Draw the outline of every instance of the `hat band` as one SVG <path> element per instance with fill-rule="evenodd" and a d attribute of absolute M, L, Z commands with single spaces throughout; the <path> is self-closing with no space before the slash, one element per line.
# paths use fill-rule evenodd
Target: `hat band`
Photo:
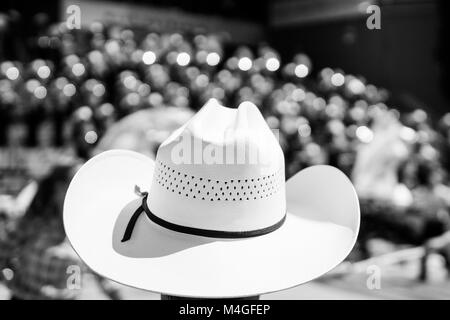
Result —
<path fill-rule="evenodd" d="M 148 192 L 142 192 L 142 204 L 136 210 L 131 217 L 128 223 L 121 242 L 127 242 L 131 237 L 137 220 L 144 211 L 149 219 L 160 226 L 170 230 L 187 234 L 206 237 L 221 238 L 246 238 L 260 236 L 273 232 L 282 226 L 286 218 L 286 213 L 281 220 L 271 226 L 260 229 L 247 231 L 228 231 L 204 229 L 196 228 L 175 224 L 165 220 L 153 214 L 147 205 L 147 200 Z"/>

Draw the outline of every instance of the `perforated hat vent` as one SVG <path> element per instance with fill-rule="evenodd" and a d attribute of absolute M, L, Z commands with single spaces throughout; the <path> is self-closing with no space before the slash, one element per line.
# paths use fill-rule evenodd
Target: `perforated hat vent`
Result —
<path fill-rule="evenodd" d="M 268 198 L 277 193 L 284 183 L 284 177 L 281 169 L 270 175 L 255 177 L 249 177 L 237 179 L 220 180 L 190 175 L 177 170 L 158 160 L 155 172 L 156 182 L 162 187 L 168 191 L 183 197 L 208 201 L 249 201 Z"/>

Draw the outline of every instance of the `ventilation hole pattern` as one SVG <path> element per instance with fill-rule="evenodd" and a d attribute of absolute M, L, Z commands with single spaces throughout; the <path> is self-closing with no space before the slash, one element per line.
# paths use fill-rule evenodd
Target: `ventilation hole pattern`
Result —
<path fill-rule="evenodd" d="M 238 179 L 220 180 L 190 175 L 179 171 L 167 165 L 160 161 L 158 161 L 156 166 L 155 175 L 156 182 L 163 188 L 170 192 L 177 194 L 183 197 L 213 202 L 216 201 L 253 201 L 268 198 L 277 193 L 284 184 L 284 176 L 281 169 L 270 175 Z"/>

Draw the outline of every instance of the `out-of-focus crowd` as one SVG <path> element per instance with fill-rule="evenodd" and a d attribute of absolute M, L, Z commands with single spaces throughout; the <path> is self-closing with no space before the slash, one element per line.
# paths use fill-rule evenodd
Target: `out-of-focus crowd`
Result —
<path fill-rule="evenodd" d="M 317 164 L 330 164 L 339 168 L 351 177 L 361 198 L 362 222 L 360 241 L 352 260 L 371 256 L 368 240 L 379 237 L 398 243 L 419 244 L 450 229 L 450 191 L 449 186 L 450 112 L 439 119 L 431 119 L 424 109 L 401 112 L 389 106 L 389 92 L 372 84 L 363 77 L 346 73 L 342 70 L 329 68 L 314 71 L 311 59 L 301 52 L 285 62 L 275 49 L 265 43 L 255 47 L 231 46 L 217 34 L 159 34 L 141 30 L 93 23 L 89 28 L 69 31 L 64 23 L 54 25 L 32 38 L 26 45 L 32 53 L 28 61 L 4 60 L 0 62 L 0 145 L 9 152 L 19 148 L 58 149 L 78 158 L 89 159 L 102 137 L 122 118 L 139 110 L 163 110 L 170 107 L 184 113 L 187 109 L 196 110 L 212 97 L 229 107 L 237 107 L 243 100 L 250 100 L 259 107 L 271 128 L 279 130 L 279 140 L 285 154 L 287 175 L 291 176 L 304 167 Z M 53 183 L 63 183 L 68 173 L 53 174 Z M 58 208 L 62 200 L 45 200 Z M 155 131 L 149 131 L 145 139 L 154 140 Z M 42 210 L 42 203 L 33 205 L 35 210 Z M 31 222 L 40 213 L 33 212 Z M 164 111 L 159 114 L 164 122 Z"/>

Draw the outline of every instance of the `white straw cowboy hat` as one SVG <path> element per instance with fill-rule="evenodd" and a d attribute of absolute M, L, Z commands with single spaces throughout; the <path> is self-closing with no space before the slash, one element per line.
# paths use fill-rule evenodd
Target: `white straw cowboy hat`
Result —
<path fill-rule="evenodd" d="M 257 107 L 249 102 L 243 102 L 237 110 L 220 106 L 216 100 L 210 100 L 198 113 L 168 138 L 159 148 L 155 161 L 143 155 L 131 151 L 119 150 L 106 151 L 89 160 L 76 174 L 68 189 L 64 205 L 64 223 L 67 235 L 75 250 L 88 266 L 99 274 L 123 284 L 147 290 L 175 296 L 220 298 L 245 297 L 281 290 L 304 283 L 320 276 L 336 266 L 348 255 L 355 243 L 358 234 L 360 217 L 358 198 L 350 181 L 342 172 L 332 166 L 314 166 L 303 170 L 285 182 L 284 156 L 273 132 L 269 129 Z"/>

